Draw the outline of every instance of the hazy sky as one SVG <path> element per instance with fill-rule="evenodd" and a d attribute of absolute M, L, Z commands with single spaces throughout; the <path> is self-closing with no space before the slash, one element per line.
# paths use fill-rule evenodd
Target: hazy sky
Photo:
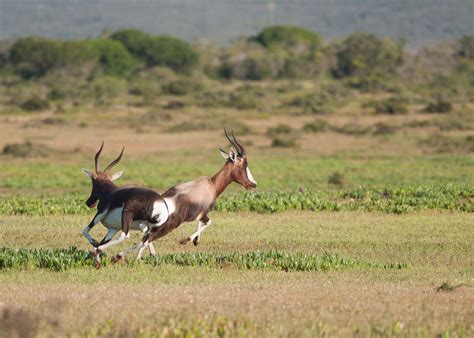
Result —
<path fill-rule="evenodd" d="M 120 28 L 138 28 L 152 33 L 174 35 L 190 40 L 194 38 L 205 38 L 224 43 L 241 35 L 253 34 L 269 23 L 288 24 L 303 26 L 320 32 L 323 36 L 331 38 L 346 35 L 355 31 L 368 31 L 392 37 L 405 37 L 414 44 L 432 42 L 474 32 L 474 0 L 298 0 L 274 1 L 269 7 L 269 1 L 260 0 L 0 0 L 0 39 L 5 39 L 34 34 L 64 38 L 80 38 L 99 35 L 104 29 L 112 30 Z"/>

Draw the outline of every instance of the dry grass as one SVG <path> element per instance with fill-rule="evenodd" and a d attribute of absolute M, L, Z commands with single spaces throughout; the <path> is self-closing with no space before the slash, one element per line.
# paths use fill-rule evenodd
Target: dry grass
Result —
<path fill-rule="evenodd" d="M 351 335 L 358 330 L 364 331 L 371 327 L 386 330 L 398 322 L 402 332 L 415 332 L 424 330 L 429 334 L 467 329 L 472 323 L 472 310 L 470 306 L 474 300 L 474 296 L 471 289 L 460 289 L 453 293 L 438 293 L 433 288 L 413 286 L 406 284 L 373 283 L 369 285 L 347 276 L 310 276 L 302 275 L 286 279 L 284 272 L 276 275 L 268 276 L 261 281 L 258 275 L 247 275 L 240 285 L 233 283 L 198 283 L 194 285 L 148 284 L 125 285 L 96 283 L 79 286 L 69 283 L 55 283 L 50 286 L 40 286 L 32 288 L 25 284 L 1 286 L 0 291 L 5 307 L 27 308 L 30 317 L 40 317 L 44 325 L 43 330 L 62 334 L 102 328 L 112 325 L 116 335 L 122 330 L 161 330 L 160 323 L 167 319 L 195 322 L 201 319 L 222 316 L 241 323 L 248 322 L 260 327 L 261 332 L 266 335 L 274 330 L 280 335 L 289 336 L 293 333 L 302 333 L 306 330 L 316 334 L 313 324 L 320 323 L 328 334 Z M 199 272 L 184 270 L 179 273 L 199 277 Z M 154 274 L 170 272 L 166 271 L 149 271 Z M 254 334 L 260 332 L 254 328 Z"/>

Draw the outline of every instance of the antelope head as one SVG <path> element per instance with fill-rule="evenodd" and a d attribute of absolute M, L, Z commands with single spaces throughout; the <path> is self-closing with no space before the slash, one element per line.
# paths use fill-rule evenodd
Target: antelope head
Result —
<path fill-rule="evenodd" d="M 231 177 L 233 181 L 238 183 L 243 186 L 246 190 L 250 190 L 257 187 L 257 183 L 253 177 L 250 171 L 247 158 L 245 149 L 240 142 L 237 141 L 232 131 L 230 137 L 225 129 L 224 130 L 227 138 L 232 146 L 229 152 L 225 152 L 223 149 L 219 148 L 221 154 L 227 162 L 232 164 L 231 169 Z"/>
<path fill-rule="evenodd" d="M 99 199 L 104 196 L 104 194 L 108 193 L 116 187 L 112 182 L 122 176 L 123 172 L 124 171 L 120 171 L 114 174 L 110 173 L 111 169 L 121 160 L 124 150 L 123 148 L 119 156 L 113 161 L 102 171 L 99 170 L 99 158 L 103 148 L 104 141 L 95 156 L 95 172 L 90 172 L 89 170 L 82 168 L 84 174 L 91 179 L 92 183 L 92 189 L 90 197 L 87 199 L 86 204 L 89 208 L 93 208 L 96 204 Z"/>

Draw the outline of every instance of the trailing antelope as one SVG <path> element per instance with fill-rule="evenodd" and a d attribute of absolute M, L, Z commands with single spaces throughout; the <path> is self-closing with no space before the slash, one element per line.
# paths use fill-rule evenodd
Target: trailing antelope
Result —
<path fill-rule="evenodd" d="M 169 218 L 159 227 L 153 227 L 144 237 L 138 248 L 138 259 L 142 256 L 143 250 L 155 240 L 166 235 L 184 222 L 197 221 L 197 229 L 192 235 L 180 241 L 181 245 L 192 241 L 194 245 L 198 245 L 201 234 L 211 223 L 208 214 L 215 204 L 216 200 L 229 184 L 236 182 L 243 186 L 245 189 L 249 190 L 257 187 L 257 183 L 254 179 L 249 168 L 245 148 L 236 139 L 232 132 L 232 138 L 228 135 L 226 130 L 224 130 L 227 138 L 232 146 L 228 153 L 219 148 L 221 154 L 226 161 L 221 170 L 211 177 L 202 177 L 190 182 L 179 184 L 171 188 L 162 195 L 168 207 L 169 213 Z"/>
<path fill-rule="evenodd" d="M 96 268 L 100 267 L 99 255 L 105 249 L 109 247 L 120 243 L 124 240 L 129 237 L 129 230 L 140 230 L 146 233 L 156 226 L 160 226 L 167 221 L 169 214 L 167 206 L 163 198 L 156 192 L 152 190 L 135 186 L 117 187 L 113 182 L 123 174 L 123 170 L 114 174 L 110 174 L 111 169 L 121 160 L 124 150 L 123 148 L 120 155 L 105 168 L 104 171 L 99 171 L 99 157 L 102 151 L 104 143 L 103 142 L 95 157 L 95 173 L 91 172 L 86 169 L 82 169 L 85 175 L 91 178 L 92 184 L 92 192 L 85 204 L 92 209 L 99 202 L 96 214 L 90 223 L 83 229 L 83 234 L 94 247 L 94 253 Z M 109 229 L 102 241 L 98 243 L 88 232 L 99 222 Z M 118 239 L 112 239 L 119 230 L 123 231 Z M 154 247 L 150 245 L 150 252 L 153 256 L 155 253 Z"/>

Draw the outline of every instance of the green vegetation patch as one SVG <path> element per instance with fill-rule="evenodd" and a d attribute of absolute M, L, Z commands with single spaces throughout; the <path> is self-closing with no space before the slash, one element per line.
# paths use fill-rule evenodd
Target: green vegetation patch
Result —
<path fill-rule="evenodd" d="M 406 263 L 396 263 L 380 264 L 343 258 L 338 255 L 326 252 L 321 255 L 299 252 L 295 253 L 274 250 L 265 252 L 260 251 L 240 252 L 212 252 L 190 253 L 169 253 L 162 255 L 146 257 L 141 261 L 155 267 L 163 265 L 195 266 L 211 268 L 218 268 L 231 267 L 248 270 L 261 269 L 274 269 L 286 271 L 319 271 L 326 272 L 332 270 L 364 268 L 385 269 L 402 269 L 407 267 Z M 55 271 L 63 271 L 73 268 L 93 266 L 90 252 L 73 247 L 65 249 L 13 249 L 0 247 L 0 270 L 27 268 L 40 268 Z M 105 255 L 101 260 L 106 264 L 111 264 Z M 127 263 L 131 266 L 141 263 L 134 260 Z"/>
<path fill-rule="evenodd" d="M 380 188 L 367 188 L 361 187 L 345 191 L 335 190 L 302 192 L 298 191 L 252 192 L 223 195 L 217 202 L 215 209 L 219 211 L 235 212 L 242 211 L 265 213 L 281 212 L 289 210 L 332 211 L 378 211 L 390 213 L 401 213 L 433 209 L 469 212 L 474 212 L 474 187 L 467 185 L 449 185 L 419 186 L 400 186 Z M 92 214 L 92 211 L 85 206 L 84 197 L 76 193 L 62 196 L 48 197 L 4 197 L 0 199 L 0 215 L 59 215 L 63 214 L 80 215 Z"/>

